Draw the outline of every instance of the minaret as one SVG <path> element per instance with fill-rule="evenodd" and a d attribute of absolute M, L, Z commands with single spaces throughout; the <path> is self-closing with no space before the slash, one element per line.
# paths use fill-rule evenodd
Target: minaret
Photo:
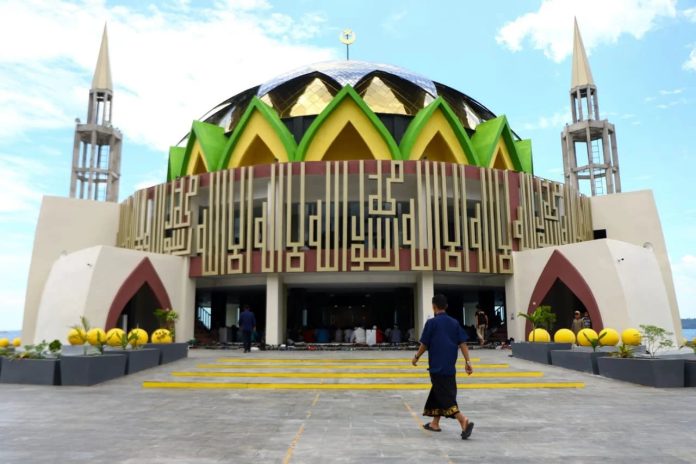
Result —
<path fill-rule="evenodd" d="M 84 199 L 116 202 L 118 198 L 120 171 L 122 134 L 111 125 L 113 92 L 109 59 L 107 30 L 105 26 L 98 58 L 89 95 L 88 115 L 86 125 L 77 120 L 74 143 L 72 171 L 70 190 L 70 197 Z"/>
<path fill-rule="evenodd" d="M 574 42 L 572 62 L 572 74 L 570 96 L 573 122 L 565 127 L 562 134 L 562 144 L 565 181 L 577 189 L 587 191 L 585 184 L 589 183 L 591 196 L 621 192 L 617 146 L 614 125 L 605 120 L 600 120 L 597 92 L 576 19 L 574 29 Z"/>

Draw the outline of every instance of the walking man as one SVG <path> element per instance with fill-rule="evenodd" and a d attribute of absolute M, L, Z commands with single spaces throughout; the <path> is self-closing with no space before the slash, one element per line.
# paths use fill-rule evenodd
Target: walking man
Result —
<path fill-rule="evenodd" d="M 433 417 L 432 421 L 424 425 L 425 429 L 434 432 L 441 432 L 439 423 L 442 416 L 456 419 L 461 427 L 461 439 L 468 439 L 474 429 L 474 423 L 469 421 L 459 410 L 456 398 L 457 394 L 456 371 L 455 367 L 459 349 L 466 360 L 465 371 L 470 376 L 473 371 L 466 342 L 468 337 L 457 320 L 446 314 L 447 300 L 444 295 L 438 294 L 433 297 L 432 301 L 434 317 L 427 321 L 423 330 L 418 351 L 411 362 L 415 367 L 424 352 L 428 351 L 429 370 L 432 386 L 424 408 L 423 415 Z"/>
<path fill-rule="evenodd" d="M 254 315 L 251 311 L 249 306 L 245 304 L 243 312 L 240 314 L 239 321 L 239 326 L 242 332 L 242 337 L 244 353 L 247 353 L 251 351 L 251 342 L 252 332 L 256 330 L 256 320 Z"/>
<path fill-rule="evenodd" d="M 486 332 L 488 325 L 488 317 L 479 304 L 477 306 L 476 319 L 477 324 L 476 327 L 477 332 L 477 336 L 479 340 L 479 343 L 482 347 L 485 343 L 485 338 Z"/>

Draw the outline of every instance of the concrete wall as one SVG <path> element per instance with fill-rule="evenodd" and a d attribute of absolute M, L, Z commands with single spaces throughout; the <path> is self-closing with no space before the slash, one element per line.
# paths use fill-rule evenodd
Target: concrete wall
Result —
<path fill-rule="evenodd" d="M 42 201 L 40 212 L 37 224 L 26 292 L 22 334 L 22 339 L 26 342 L 37 340 L 35 331 L 41 295 L 49 273 L 54 263 L 59 257 L 79 250 L 97 245 L 115 245 L 119 218 L 119 205 L 115 203 L 45 196 Z"/>
<path fill-rule="evenodd" d="M 672 317 L 676 320 L 680 318 L 669 258 L 659 216 L 651 189 L 633 192 L 591 197 L 591 208 L 594 230 L 605 229 L 607 233 L 607 238 L 627 242 L 635 245 L 652 249 L 657 260 L 666 292 Z M 681 323 L 675 327 L 675 334 L 681 341 Z"/>
<path fill-rule="evenodd" d="M 509 335 L 517 340 L 525 340 L 525 319 L 516 315 L 520 312 L 526 312 L 532 307 L 538 306 L 540 302 L 530 302 L 536 284 L 552 253 L 557 250 L 567 258 L 589 285 L 597 302 L 604 326 L 616 329 L 620 332 L 629 327 L 637 327 L 642 324 L 660 326 L 676 334 L 681 322 L 670 312 L 668 292 L 665 287 L 657 256 L 651 250 L 624 242 L 605 239 L 569 245 L 513 253 L 515 274 L 506 281 L 506 295 Z"/>
<path fill-rule="evenodd" d="M 59 257 L 52 267 L 41 296 L 37 317 L 37 322 L 33 341 L 60 339 L 65 342 L 68 328 L 73 325 L 79 323 L 80 316 L 85 316 L 93 327 L 104 327 L 110 306 L 124 282 L 143 259 L 147 258 L 151 261 L 169 296 L 172 306 L 180 315 L 176 328 L 178 341 L 185 341 L 193 338 L 194 324 L 195 284 L 188 276 L 188 258 L 141 252 L 113 247 L 97 246 Z"/>

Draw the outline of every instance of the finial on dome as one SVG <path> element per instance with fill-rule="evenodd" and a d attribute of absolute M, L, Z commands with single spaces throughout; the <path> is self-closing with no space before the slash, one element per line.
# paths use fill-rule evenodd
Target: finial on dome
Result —
<path fill-rule="evenodd" d="M 356 34 L 349 28 L 345 28 L 339 36 L 339 40 L 346 45 L 346 60 L 349 60 L 349 46 L 354 43 L 356 39 Z"/>

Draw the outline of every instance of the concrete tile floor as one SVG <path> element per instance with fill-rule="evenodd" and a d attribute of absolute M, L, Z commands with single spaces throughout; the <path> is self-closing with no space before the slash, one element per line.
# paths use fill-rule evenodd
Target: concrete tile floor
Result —
<path fill-rule="evenodd" d="M 510 358 L 508 352 L 477 350 L 471 356 L 481 358 L 481 363 L 508 363 L 506 372 L 543 371 L 544 378 L 469 379 L 474 382 L 585 382 L 583 389 L 546 389 L 460 390 L 459 405 L 477 425 L 471 440 L 459 440 L 457 423 L 443 420 L 443 433 L 429 433 L 419 428 L 426 419 L 420 415 L 428 390 L 337 391 L 325 390 L 200 390 L 142 389 L 142 381 L 212 381 L 207 378 L 174 378 L 172 371 L 204 372 L 197 365 L 216 363 L 221 358 L 316 360 L 341 359 L 407 359 L 411 352 L 257 352 L 247 355 L 233 351 L 191 351 L 191 358 L 94 387 L 45 387 L 0 385 L 0 463 L 183 463 L 359 463 L 364 462 L 405 463 L 584 463 L 589 462 L 696 463 L 696 389 L 656 390 Z M 278 378 L 212 378 L 219 382 L 298 382 L 318 380 Z M 306 372 L 308 370 L 281 366 L 240 370 L 247 372 Z M 356 379 L 360 382 L 413 383 L 422 379 Z M 344 382 L 350 379 L 327 379 L 332 382 Z"/>

